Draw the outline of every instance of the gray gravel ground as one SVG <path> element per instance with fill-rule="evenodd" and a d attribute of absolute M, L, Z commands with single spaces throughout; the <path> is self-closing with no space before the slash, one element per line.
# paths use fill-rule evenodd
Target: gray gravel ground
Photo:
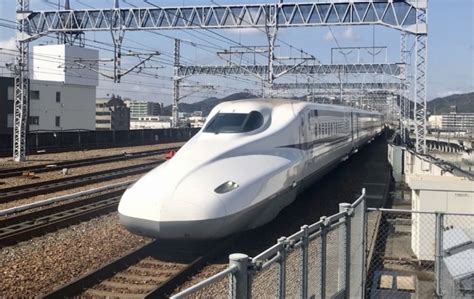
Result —
<path fill-rule="evenodd" d="M 46 293 L 57 287 L 122 255 L 126 252 L 145 243 L 148 239 L 133 235 L 120 226 L 116 212 L 112 213 L 67 228 L 8 247 L 0 249 L 0 297 L 31 297 Z"/>
<path fill-rule="evenodd" d="M 173 147 L 184 145 L 184 143 L 168 143 L 164 144 L 146 145 L 141 146 L 125 147 L 80 151 L 35 155 L 28 155 L 26 162 L 18 163 L 13 161 L 12 158 L 0 158 L 0 168 L 11 168 L 27 166 L 50 163 L 53 164 L 62 161 L 68 161 L 110 155 L 120 154 L 125 152 L 129 153 Z"/>
<path fill-rule="evenodd" d="M 35 178 L 31 178 L 19 176 L 20 177 L 5 178 L 0 180 L 4 183 L 0 188 L 6 188 L 30 184 L 34 183 L 45 182 L 51 180 L 66 178 L 66 177 L 71 178 L 75 176 L 101 171 L 116 169 L 140 164 L 155 163 L 164 159 L 164 155 L 157 155 L 153 156 L 129 160 L 106 163 L 69 169 L 67 175 L 62 174 L 61 171 L 55 171 L 35 174 Z"/>
<path fill-rule="evenodd" d="M 57 196 L 75 193 L 78 192 L 100 187 L 114 184 L 131 180 L 135 180 L 139 178 L 145 174 L 138 174 L 117 179 L 89 185 L 84 186 L 65 190 L 52 193 L 44 194 L 36 196 L 5 203 L 0 203 L 0 210 L 22 205 L 52 198 Z M 62 204 L 61 202 L 57 204 Z"/>

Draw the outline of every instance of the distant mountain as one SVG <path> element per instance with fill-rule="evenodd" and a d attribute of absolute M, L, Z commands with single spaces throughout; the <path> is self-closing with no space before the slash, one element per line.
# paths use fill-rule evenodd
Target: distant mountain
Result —
<path fill-rule="evenodd" d="M 194 111 L 202 111 L 203 115 L 207 116 L 214 107 L 218 104 L 222 102 L 237 100 L 242 99 L 255 98 L 256 96 L 252 94 L 245 92 L 239 92 L 241 93 L 236 93 L 223 98 L 217 98 L 213 97 L 194 103 L 179 103 L 179 111 L 182 112 L 190 113 Z M 172 107 L 171 105 L 164 107 L 164 115 L 171 115 Z"/>
<path fill-rule="evenodd" d="M 445 97 L 433 99 L 432 101 L 428 102 L 428 111 L 432 114 L 443 114 L 451 112 L 450 106 L 457 106 L 457 113 L 474 113 L 474 92 L 470 93 L 462 94 L 455 94 Z"/>

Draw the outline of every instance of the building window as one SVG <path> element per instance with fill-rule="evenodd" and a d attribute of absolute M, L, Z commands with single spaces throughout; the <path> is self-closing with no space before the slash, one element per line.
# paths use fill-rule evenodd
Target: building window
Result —
<path fill-rule="evenodd" d="M 39 100 L 40 98 L 40 93 L 39 91 L 31 90 L 30 93 L 30 99 L 33 100 Z"/>
<path fill-rule="evenodd" d="M 56 92 L 56 102 L 59 103 L 61 102 L 61 92 Z"/>
<path fill-rule="evenodd" d="M 29 116 L 29 124 L 32 125 L 39 125 L 39 116 Z"/>
<path fill-rule="evenodd" d="M 7 91 L 7 98 L 8 100 L 13 101 L 14 99 L 14 87 L 12 86 L 8 86 Z"/>
<path fill-rule="evenodd" d="M 60 116 L 56 116 L 55 119 L 55 125 L 56 127 L 60 127 L 61 123 L 60 125 Z"/>

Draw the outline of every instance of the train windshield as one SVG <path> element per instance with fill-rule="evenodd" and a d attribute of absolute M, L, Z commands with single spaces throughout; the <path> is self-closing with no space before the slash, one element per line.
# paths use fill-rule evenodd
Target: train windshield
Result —
<path fill-rule="evenodd" d="M 214 134 L 223 133 L 239 133 L 252 131 L 262 126 L 263 124 L 263 117 L 261 113 L 257 111 L 253 111 L 249 113 L 217 113 L 214 117 L 205 128 L 203 132 L 216 133 Z"/>

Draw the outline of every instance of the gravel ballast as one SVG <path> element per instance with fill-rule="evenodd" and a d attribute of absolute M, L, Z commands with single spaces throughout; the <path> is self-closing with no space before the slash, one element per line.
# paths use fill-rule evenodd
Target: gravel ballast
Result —
<path fill-rule="evenodd" d="M 124 147 L 78 151 L 58 153 L 31 155 L 27 155 L 27 161 L 20 163 L 13 161 L 11 157 L 7 158 L 0 158 L 0 168 L 14 168 L 26 166 L 31 166 L 41 164 L 52 164 L 64 161 L 72 161 L 81 159 L 114 155 L 125 153 L 130 153 L 168 148 L 177 147 L 181 146 L 185 143 L 172 143 L 149 145 L 128 147 Z"/>
<path fill-rule="evenodd" d="M 105 186 L 128 181 L 132 180 L 136 180 L 145 174 L 138 174 L 134 175 L 116 179 L 102 182 L 88 185 L 74 188 L 56 192 L 44 194 L 23 199 L 16 200 L 9 202 L 4 203 L 0 203 L 0 210 L 18 206 L 44 200 L 63 195 L 70 194 L 91 189 Z"/>
<path fill-rule="evenodd" d="M 0 274 L 0 293 L 2 297 L 31 297 L 46 293 L 61 285 L 65 284 L 71 280 L 99 267 L 114 259 L 119 257 L 130 250 L 146 243 L 149 239 L 131 234 L 120 225 L 116 212 L 100 217 L 79 224 L 20 243 L 16 245 L 0 249 L 0 263 L 1 267 Z"/>

